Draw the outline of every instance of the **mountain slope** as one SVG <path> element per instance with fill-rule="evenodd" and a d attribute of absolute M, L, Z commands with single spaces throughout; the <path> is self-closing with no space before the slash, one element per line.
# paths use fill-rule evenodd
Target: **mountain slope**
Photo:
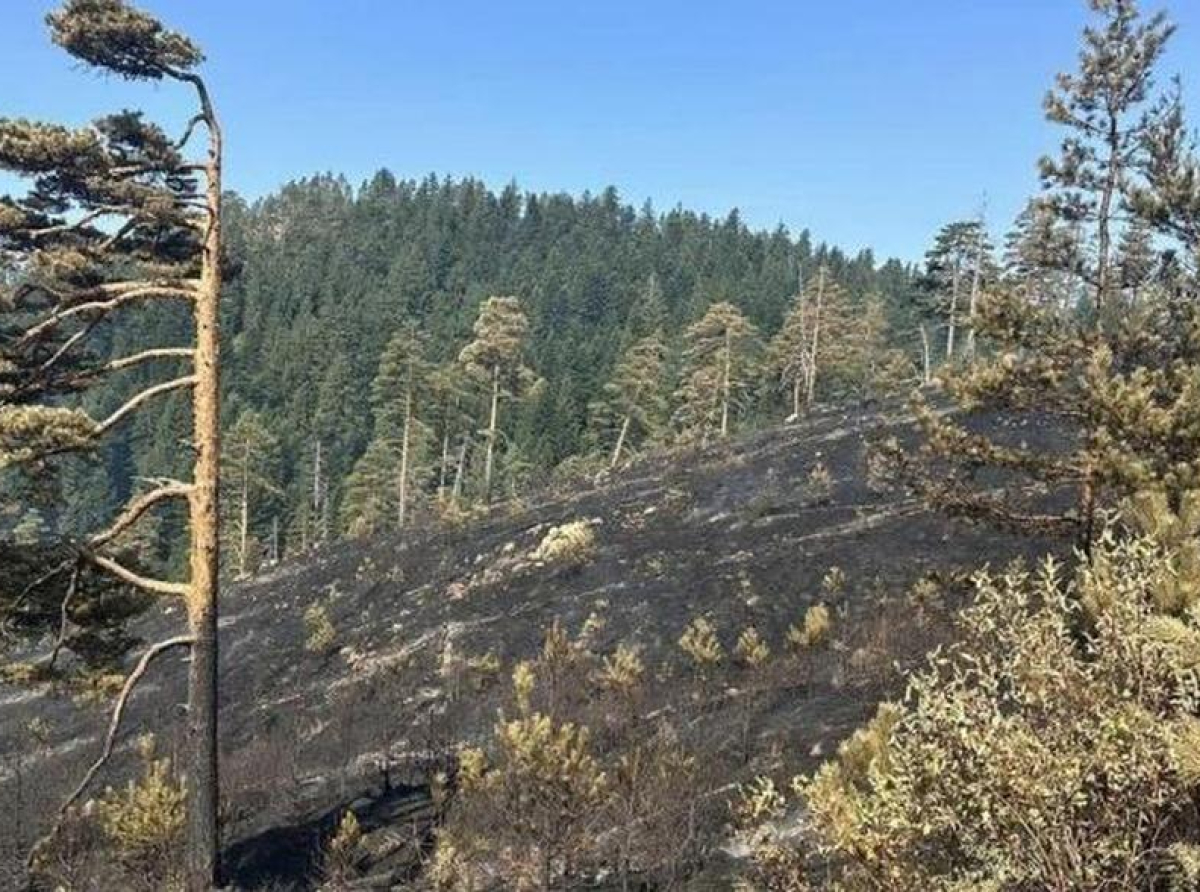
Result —
<path fill-rule="evenodd" d="M 871 489 L 864 466 L 865 439 L 891 429 L 907 430 L 902 415 L 832 412 L 736 443 L 649 460 L 597 487 L 515 508 L 502 507 L 465 527 L 336 544 L 227 592 L 221 628 L 224 776 L 231 867 L 240 882 L 298 881 L 311 870 L 315 843 L 348 804 L 361 813 L 365 826 L 409 827 L 411 838 L 367 866 L 386 882 L 399 883 L 425 837 L 430 810 L 417 807 L 432 772 L 447 767 L 456 743 L 485 739 L 505 698 L 512 663 L 537 654 L 544 633 L 557 619 L 573 637 L 587 627 L 587 648 L 602 655 L 622 643 L 637 645 L 651 674 L 645 710 L 671 713 L 685 737 L 701 743 L 724 775 L 709 795 L 726 802 L 729 782 L 781 765 L 808 768 L 870 714 L 879 699 L 900 693 L 900 671 L 946 635 L 965 571 L 1036 551 L 1032 544 L 933 517 L 896 493 Z M 0 692 L 0 751 L 30 754 L 0 767 L 0 819 L 18 822 L 0 831 L 15 853 L 93 759 L 105 719 L 98 709 L 52 693 Z M 701 700 L 677 640 L 693 617 L 708 615 L 729 651 L 742 629 L 754 626 L 777 654 L 785 651 L 785 631 L 819 600 L 834 607 L 833 643 L 804 659 L 782 660 L 757 681 L 730 664 Z M 131 743 L 139 727 L 153 727 L 167 753 L 178 724 L 185 666 L 172 657 L 156 667 L 135 697 L 113 768 L 120 777 L 134 765 Z M 550 527 L 582 519 L 593 525 L 596 551 L 581 567 L 544 566 L 531 557 Z M 135 631 L 149 642 L 180 626 L 178 608 L 167 607 L 144 619 Z M 305 612 L 329 620 L 330 648 L 315 654 Z M 915 602 L 907 593 L 922 578 L 942 595 L 936 603 Z M 36 715 L 48 726 L 34 752 L 29 720 Z M 812 472 L 818 464 L 832 477 L 828 490 Z"/>

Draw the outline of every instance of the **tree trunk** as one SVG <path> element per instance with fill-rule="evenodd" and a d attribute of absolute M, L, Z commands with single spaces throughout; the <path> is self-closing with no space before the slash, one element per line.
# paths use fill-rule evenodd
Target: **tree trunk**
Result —
<path fill-rule="evenodd" d="M 448 423 L 443 431 L 441 447 L 441 453 L 437 491 L 438 502 L 440 503 L 444 501 L 446 487 L 449 473 L 450 441 L 450 431 Z"/>
<path fill-rule="evenodd" d="M 626 414 L 624 418 L 616 444 L 610 462 L 610 469 L 614 468 L 618 465 L 628 433 L 631 424 L 632 414 Z"/>
<path fill-rule="evenodd" d="M 401 461 L 399 483 L 397 524 L 399 529 L 403 529 L 406 520 L 407 510 L 408 484 L 409 471 L 410 435 L 412 419 L 412 400 L 411 377 L 410 372 L 410 383 L 406 393 L 405 402 L 405 417 L 402 438 Z"/>
<path fill-rule="evenodd" d="M 806 406 L 811 407 L 815 400 L 815 389 L 817 377 L 822 315 L 823 311 L 823 298 L 827 274 L 826 269 L 823 265 L 818 275 L 818 285 L 812 337 L 806 394 Z"/>
<path fill-rule="evenodd" d="M 490 503 L 491 499 L 495 446 L 497 431 L 498 408 L 499 398 L 499 382 L 500 366 L 497 364 L 493 366 L 490 414 L 485 462 L 484 485 L 485 503 Z"/>
<path fill-rule="evenodd" d="M 312 545 L 318 545 L 322 538 L 321 530 L 323 509 L 322 506 L 323 474 L 322 461 L 322 441 L 318 438 L 315 445 L 312 498 L 311 507 Z"/>
<path fill-rule="evenodd" d="M 956 330 L 956 321 L 961 275 L 961 261 L 956 259 L 952 279 L 951 302 L 948 315 L 947 336 L 945 361 L 949 363 L 953 358 L 955 348 Z"/>
<path fill-rule="evenodd" d="M 727 326 L 725 331 L 724 360 L 722 387 L 722 398 L 721 437 L 725 438 L 728 434 L 729 408 L 731 392 L 731 375 L 732 355 L 731 332 Z"/>
<path fill-rule="evenodd" d="M 969 360 L 973 360 L 975 356 L 976 342 L 976 327 L 975 322 L 980 293 L 983 256 L 983 233 L 981 228 L 979 237 L 969 299 L 969 324 L 966 347 L 966 353 Z"/>
<path fill-rule="evenodd" d="M 249 538 L 249 479 L 250 471 L 249 464 L 250 458 L 248 445 L 243 457 L 239 515 L 239 537 L 238 574 L 239 578 L 244 578 L 247 573 Z"/>
<path fill-rule="evenodd" d="M 190 552 L 190 584 L 186 601 L 189 629 L 192 639 L 188 684 L 188 706 L 184 761 L 187 783 L 185 885 L 188 892 L 207 892 L 217 883 L 219 842 L 218 695 L 219 447 L 219 308 L 221 289 L 222 136 L 202 82 L 196 82 L 210 133 L 206 196 L 207 222 L 204 237 L 200 284 L 193 308 L 195 330 L 193 447 L 195 454 L 193 487 L 189 498 L 191 543 Z"/>
<path fill-rule="evenodd" d="M 1120 182 L 1121 166 L 1121 140 L 1119 119 L 1110 113 L 1107 140 L 1109 153 L 1107 174 L 1101 197 L 1098 213 L 1097 254 L 1097 268 L 1094 312 L 1098 331 L 1109 287 L 1111 243 L 1111 229 L 1112 207 Z"/>
<path fill-rule="evenodd" d="M 462 493 L 464 479 L 466 459 L 469 443 L 469 435 L 465 431 L 462 436 L 462 440 L 458 458 L 454 482 L 452 490 L 452 503 L 456 505 Z"/>
<path fill-rule="evenodd" d="M 922 377 L 923 385 L 927 386 L 931 384 L 932 378 L 931 348 L 927 328 L 922 323 L 919 328 L 922 344 L 922 359 L 923 363 L 922 372 Z"/>

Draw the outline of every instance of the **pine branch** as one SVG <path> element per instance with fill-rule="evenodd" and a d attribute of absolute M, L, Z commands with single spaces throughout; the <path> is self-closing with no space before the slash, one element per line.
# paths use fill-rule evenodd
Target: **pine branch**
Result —
<path fill-rule="evenodd" d="M 179 389 L 193 386 L 197 380 L 195 375 L 189 375 L 155 385 L 140 392 L 129 400 L 98 425 L 95 432 L 95 436 L 101 436 L 138 408 L 144 402 L 156 396 Z"/>
<path fill-rule="evenodd" d="M 85 550 L 82 554 L 88 560 L 124 582 L 152 594 L 176 597 L 186 597 L 190 591 L 190 586 L 183 583 L 176 583 L 143 576 L 129 569 L 112 558 Z"/>
<path fill-rule="evenodd" d="M 112 525 L 107 529 L 91 537 L 88 542 L 90 548 L 99 548 L 113 540 L 136 523 L 148 511 L 160 502 L 175 498 L 187 498 L 192 493 L 192 485 L 180 482 L 171 482 L 130 501 Z"/>
<path fill-rule="evenodd" d="M 151 360 L 163 358 L 185 358 L 190 359 L 194 357 L 194 350 L 190 348 L 154 348 L 142 351 L 138 353 L 111 361 L 96 372 L 100 373 L 121 370 Z"/>
<path fill-rule="evenodd" d="M 51 316 L 27 330 L 17 342 L 17 346 L 23 346 L 40 338 L 57 328 L 66 320 L 82 314 L 93 313 L 104 315 L 129 303 L 151 299 L 177 299 L 194 300 L 195 291 L 189 287 L 169 286 L 152 284 L 148 285 L 144 284 L 126 291 L 116 291 L 114 296 L 107 299 L 90 300 L 55 311 Z M 84 293 L 89 295 L 94 294 L 104 295 L 110 292 L 103 286 Z M 56 293 L 47 289 L 41 289 L 54 296 Z"/>

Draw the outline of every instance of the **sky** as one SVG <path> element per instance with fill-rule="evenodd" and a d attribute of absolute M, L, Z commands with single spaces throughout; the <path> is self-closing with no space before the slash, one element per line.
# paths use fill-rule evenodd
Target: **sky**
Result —
<path fill-rule="evenodd" d="M 1055 129 L 1041 120 L 1041 100 L 1056 71 L 1073 67 L 1087 10 L 1083 0 L 555 0 L 140 0 L 142 5 L 193 37 L 209 55 L 205 67 L 227 134 L 227 185 L 252 198 L 267 194 L 286 181 L 319 172 L 343 173 L 356 185 L 382 166 L 403 177 L 475 175 L 497 188 L 511 181 L 535 191 L 597 192 L 613 184 L 627 202 L 666 210 L 677 205 L 722 216 L 735 206 L 755 229 L 784 225 L 852 251 L 870 246 L 878 256 L 918 260 L 940 224 L 986 211 L 992 229 L 1002 232 L 1037 186 L 1036 159 L 1057 144 Z M 52 0 L 4 0 L 0 18 L 0 115 L 81 123 L 116 107 L 142 107 L 164 123 L 186 120 L 188 98 L 176 88 L 97 78 L 48 43 L 42 19 Z M 1180 27 L 1163 71 L 1184 74 L 1188 94 L 1200 110 L 1200 0 L 1175 0 L 1167 7 Z"/>

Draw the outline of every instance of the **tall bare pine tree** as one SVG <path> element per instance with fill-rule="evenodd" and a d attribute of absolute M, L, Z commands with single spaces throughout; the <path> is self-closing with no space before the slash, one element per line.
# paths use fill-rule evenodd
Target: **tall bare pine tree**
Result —
<path fill-rule="evenodd" d="M 175 139 L 137 112 L 120 112 L 78 129 L 24 120 L 0 119 L 0 167 L 31 183 L 25 196 L 0 200 L 0 249 L 15 272 L 3 285 L 0 367 L 0 465 L 48 461 L 61 453 L 98 448 L 103 437 L 149 402 L 170 392 L 192 392 L 192 479 L 161 480 L 132 499 L 107 528 L 83 537 L 75 549 L 77 558 L 157 597 L 181 599 L 186 606 L 188 632 L 149 647 L 125 686 L 102 754 L 66 803 L 63 812 L 83 795 L 111 752 L 125 700 L 154 657 L 179 647 L 190 648 L 186 750 L 187 819 L 186 882 L 189 890 L 209 889 L 216 880 L 218 840 L 217 685 L 218 507 L 218 310 L 221 288 L 222 133 L 206 84 L 196 70 L 204 58 L 196 44 L 120 0 L 69 0 L 47 19 L 53 41 L 88 67 L 129 80 L 176 83 L 192 90 L 196 105 L 185 131 Z M 154 509 L 172 500 L 186 501 L 190 523 L 190 579 L 176 582 L 145 576 L 116 560 L 110 548 Z M 94 336 L 121 315 L 164 301 L 188 306 L 195 326 L 191 345 L 156 345 L 117 359 L 103 359 L 94 348 Z M 75 395 L 104 384 L 110 377 L 153 364 L 184 366 L 179 373 L 138 392 L 105 418 L 92 418 L 81 409 Z M 206 134 L 206 152 L 198 161 L 183 154 L 198 134 Z"/>

